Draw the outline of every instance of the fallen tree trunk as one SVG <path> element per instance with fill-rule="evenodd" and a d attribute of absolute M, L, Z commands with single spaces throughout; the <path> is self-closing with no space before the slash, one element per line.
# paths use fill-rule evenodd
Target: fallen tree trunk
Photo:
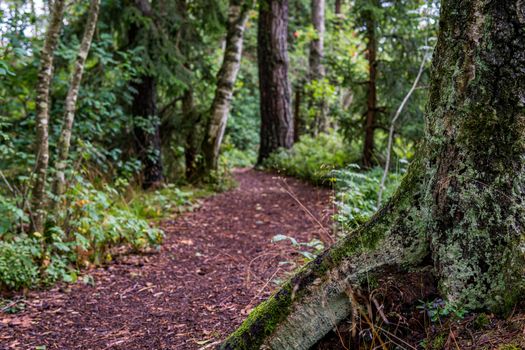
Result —
<path fill-rule="evenodd" d="M 371 220 L 310 263 L 270 298 L 255 309 L 241 326 L 221 344 L 221 349 L 308 349 L 348 315 L 351 309 L 350 291 L 362 288 L 369 277 L 390 270 L 416 269 L 432 262 L 440 293 L 451 304 L 469 310 L 483 309 L 498 313 L 509 310 L 523 294 L 525 275 L 524 237 L 525 233 L 525 95 L 525 14 L 520 0 L 494 1 L 470 0 L 458 2 L 448 0 L 442 2 L 439 38 L 433 64 L 425 141 L 396 194 Z"/>

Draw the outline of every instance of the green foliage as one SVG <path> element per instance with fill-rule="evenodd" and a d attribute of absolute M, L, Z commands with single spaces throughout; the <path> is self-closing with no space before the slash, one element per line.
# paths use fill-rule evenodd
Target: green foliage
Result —
<path fill-rule="evenodd" d="M 335 221 L 339 223 L 344 230 L 350 230 L 355 228 L 368 220 L 377 209 L 378 193 L 383 172 L 383 168 L 374 168 L 364 173 L 357 164 L 352 164 L 345 168 L 332 171 L 330 175 L 336 189 L 335 202 L 337 208 L 337 212 L 334 216 Z M 400 183 L 401 177 L 399 173 L 389 173 L 388 178 L 385 184 L 384 198 L 388 200 Z"/>
<path fill-rule="evenodd" d="M 209 191 L 185 191 L 172 185 L 147 193 L 134 191 L 127 180 L 121 179 L 115 182 L 116 188 L 106 183 L 97 186 L 78 174 L 59 204 L 58 214 L 48 222 L 45 232 L 30 235 L 15 232 L 26 226 L 28 219 L 16 205 L 4 199 L 0 207 L 6 214 L 2 224 L 3 232 L 0 236 L 0 290 L 29 288 L 58 281 L 75 282 L 80 268 L 93 264 L 98 265 L 111 261 L 114 254 L 126 247 L 135 251 L 158 247 L 163 239 L 163 232 L 150 224 L 148 220 L 157 220 L 168 215 L 192 208 L 194 197 L 206 195 Z M 124 197 L 121 193 L 128 193 Z"/>
<path fill-rule="evenodd" d="M 335 191 L 334 202 L 338 209 L 334 219 L 344 231 L 351 230 L 368 220 L 377 209 L 378 193 L 383 172 L 382 168 L 374 168 L 365 172 L 357 165 L 352 163 L 352 159 L 358 159 L 359 150 L 353 150 L 346 146 L 341 136 L 334 132 L 330 134 L 321 134 L 316 138 L 305 136 L 289 150 L 281 149 L 274 153 L 265 161 L 264 166 L 278 171 L 284 174 L 301 178 L 316 184 L 331 185 Z M 400 167 L 394 172 L 390 172 L 385 182 L 384 199 L 388 200 L 398 186 L 407 165 L 407 161 L 399 161 Z M 411 155 L 410 145 L 406 146 L 397 142 L 393 154 L 400 155 Z"/>
<path fill-rule="evenodd" d="M 285 174 L 307 180 L 316 183 L 326 183 L 328 174 L 334 169 L 339 169 L 350 163 L 351 157 L 348 147 L 344 145 L 343 138 L 334 132 L 329 134 L 322 134 L 315 138 L 308 136 L 302 137 L 300 141 L 294 144 L 293 148 L 289 150 L 281 149 L 274 153 L 265 162 L 263 166 L 276 170 Z"/>
<path fill-rule="evenodd" d="M 427 302 L 421 301 L 421 304 L 416 307 L 426 314 L 432 322 L 441 322 L 444 318 L 451 317 L 458 319 L 463 319 L 467 311 L 464 308 L 458 307 L 450 303 L 438 298 L 432 301 Z"/>
<path fill-rule="evenodd" d="M 39 255 L 40 251 L 38 242 L 34 239 L 25 238 L 27 239 L 16 238 L 10 241 L 0 241 L 0 290 L 5 289 L 17 289 L 30 287 L 37 283 L 39 276 L 39 268 L 35 260 Z"/>
<path fill-rule="evenodd" d="M 222 146 L 221 162 L 227 167 L 230 168 L 244 168 L 253 166 L 256 163 L 257 157 L 256 151 L 251 149 L 247 150 L 242 150 L 238 148 L 227 142 Z"/>
<path fill-rule="evenodd" d="M 139 192 L 134 194 L 129 202 L 122 202 L 129 210 L 131 212 L 139 218 L 146 220 L 152 220 L 164 218 L 168 215 L 178 213 L 184 210 L 193 209 L 193 200 L 196 194 L 192 191 L 185 191 L 172 184 L 169 184 L 162 188 L 151 192 Z"/>
<path fill-rule="evenodd" d="M 294 248 L 298 249 L 299 254 L 301 254 L 305 259 L 307 261 L 313 260 L 317 254 L 324 250 L 324 246 L 323 242 L 317 239 L 313 239 L 308 242 L 298 242 L 295 238 L 281 234 L 277 234 L 272 238 L 272 242 L 275 243 L 285 241 L 290 241 Z"/>

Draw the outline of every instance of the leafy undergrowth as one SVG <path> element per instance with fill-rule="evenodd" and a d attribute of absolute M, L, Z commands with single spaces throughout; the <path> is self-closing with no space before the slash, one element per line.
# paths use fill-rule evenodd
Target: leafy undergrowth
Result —
<path fill-rule="evenodd" d="M 329 178 L 330 172 L 335 169 L 341 169 L 351 163 L 356 157 L 352 157 L 348 147 L 344 144 L 343 139 L 338 133 L 333 132 L 329 134 L 321 134 L 314 138 L 307 135 L 303 136 L 291 149 L 280 149 L 272 154 L 263 164 L 267 168 L 272 169 L 281 173 L 299 178 L 318 185 L 330 185 Z"/>
<path fill-rule="evenodd" d="M 368 170 L 364 170 L 351 161 L 358 158 L 355 151 L 350 150 L 345 145 L 341 136 L 334 132 L 329 134 L 321 134 L 315 138 L 306 135 L 289 150 L 281 149 L 271 155 L 264 163 L 265 167 L 286 175 L 296 177 L 317 185 L 329 186 L 334 189 L 334 202 L 337 208 L 337 213 L 333 218 L 339 224 L 342 234 L 354 229 L 367 220 L 378 208 L 378 193 L 384 169 L 378 167 Z M 390 172 L 386 178 L 383 200 L 387 200 L 397 188 L 406 169 L 407 161 L 403 159 L 395 172 Z"/>
<path fill-rule="evenodd" d="M 154 191 L 146 192 L 134 189 L 125 181 L 117 182 L 112 186 L 105 184 L 97 186 L 78 175 L 59 205 L 56 216 L 49 217 L 44 232 L 29 233 L 29 215 L 19 208 L 16 198 L 0 197 L 0 212 L 2 216 L 0 223 L 0 291 L 4 294 L 22 289 L 28 289 L 52 284 L 58 281 L 76 282 L 80 270 L 110 262 L 117 255 L 126 252 L 145 252 L 158 250 L 165 234 L 156 225 L 162 218 L 193 209 L 196 204 L 196 199 L 211 194 L 212 189 L 182 189 L 172 185 L 167 185 Z"/>

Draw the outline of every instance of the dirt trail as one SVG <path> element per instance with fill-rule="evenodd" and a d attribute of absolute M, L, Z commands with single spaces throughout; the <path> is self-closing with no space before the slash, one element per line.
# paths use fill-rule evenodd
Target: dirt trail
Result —
<path fill-rule="evenodd" d="M 270 280 L 280 277 L 284 279 L 286 271 L 293 269 L 293 264 L 279 264 L 284 261 L 301 261 L 298 253 L 285 242 L 271 243 L 271 238 L 277 234 L 289 235 L 302 242 L 320 237 L 323 232 L 319 224 L 329 227 L 330 207 L 330 191 L 316 188 L 293 179 L 283 179 L 274 175 L 250 170 L 242 170 L 235 173 L 240 186 L 236 189 L 205 200 L 199 209 L 163 224 L 166 234 L 166 239 L 159 254 L 121 257 L 107 267 L 89 271 L 95 282 L 94 287 L 81 282 L 71 285 L 61 285 L 51 290 L 31 292 L 25 301 L 26 309 L 14 315 L 0 313 L 0 349 L 31 349 L 45 345 L 47 349 L 198 349 L 222 339 L 241 322 L 249 310 L 272 292 L 277 286 Z M 315 216 L 315 220 L 306 212 L 305 207 Z"/>

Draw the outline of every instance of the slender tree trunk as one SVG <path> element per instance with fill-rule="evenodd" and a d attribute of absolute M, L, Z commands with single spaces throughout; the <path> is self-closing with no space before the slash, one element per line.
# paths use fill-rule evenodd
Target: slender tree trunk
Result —
<path fill-rule="evenodd" d="M 431 262 L 442 295 L 452 305 L 472 310 L 483 309 L 498 313 L 508 310 L 524 295 L 525 235 L 525 123 L 525 69 L 525 16 L 521 0 L 501 0 L 488 2 L 480 0 L 455 1 L 444 0 L 441 7 L 440 32 L 433 62 L 425 141 L 396 194 L 372 219 L 311 262 L 269 299 L 254 310 L 242 326 L 222 344 L 222 349 L 308 349 L 351 312 L 351 295 L 358 290 L 367 293 L 366 279 L 395 271 L 416 270 Z"/>
<path fill-rule="evenodd" d="M 195 182 L 199 180 L 200 176 L 203 172 L 202 166 L 203 164 L 202 160 L 200 159 L 202 138 L 201 125 L 201 119 L 202 115 L 195 109 L 194 101 L 193 90 L 187 89 L 184 93 L 182 100 L 182 113 L 185 125 L 189 125 L 190 127 L 186 135 L 185 146 L 184 148 L 185 152 L 185 173 L 187 181 Z"/>
<path fill-rule="evenodd" d="M 144 74 L 131 84 L 136 91 L 135 95 L 134 93 L 131 111 L 135 120 L 134 125 L 134 133 L 135 149 L 139 158 L 142 163 L 142 187 L 146 189 L 154 187 L 163 182 L 163 167 L 161 150 L 160 127 L 160 121 L 157 114 L 156 79 L 153 75 Z M 135 5 L 143 16 L 152 17 L 152 12 L 151 3 L 147 0 L 135 0 Z M 137 26 L 137 24 L 133 24 L 130 28 L 128 35 L 130 43 L 135 46 L 139 45 L 138 40 L 141 31 L 146 30 Z"/>
<path fill-rule="evenodd" d="M 372 11 L 368 11 L 365 15 L 367 43 L 367 50 L 369 70 L 369 77 L 367 95 L 367 109 L 365 125 L 365 132 L 363 154 L 363 164 L 366 168 L 373 166 L 374 136 L 376 124 L 377 102 L 376 80 L 377 70 L 377 63 L 376 59 L 377 49 L 376 30 L 377 22 Z"/>
<path fill-rule="evenodd" d="M 36 11 L 35 4 L 34 0 L 30 0 L 30 8 L 32 20 L 35 22 L 32 24 L 33 30 L 33 36 L 36 37 L 37 37 L 38 33 L 38 17 Z"/>
<path fill-rule="evenodd" d="M 61 132 L 57 147 L 58 151 L 58 156 L 56 168 L 56 177 L 53 186 L 53 193 L 57 198 L 63 194 L 65 187 L 65 171 L 69 154 L 72 132 L 76 109 L 76 104 L 85 64 L 90 48 L 92 40 L 96 27 L 100 4 L 100 0 L 92 0 L 85 29 L 70 81 L 70 84 L 65 103 L 65 114 Z"/>
<path fill-rule="evenodd" d="M 49 116 L 49 95 L 50 87 L 53 71 L 53 57 L 58 41 L 64 13 L 65 2 L 62 0 L 55 0 L 52 9 L 44 43 L 41 54 L 37 86 L 36 109 L 36 160 L 35 173 L 36 179 L 32 191 L 32 208 L 33 216 L 32 221 L 33 231 L 42 232 L 44 227 L 46 200 L 45 190 L 49 159 L 49 134 L 48 130 Z"/>
<path fill-rule="evenodd" d="M 343 0 L 335 0 L 334 9 L 334 14 L 337 16 L 342 14 L 342 6 Z"/>
<path fill-rule="evenodd" d="M 294 143 L 299 142 L 300 138 L 305 132 L 305 127 L 303 118 L 301 114 L 301 106 L 303 89 L 302 84 L 298 83 L 301 84 L 295 88 L 294 107 L 294 111 L 293 115 L 294 119 Z"/>
<path fill-rule="evenodd" d="M 261 140 L 258 159 L 260 165 L 269 155 L 280 147 L 289 148 L 293 145 L 293 122 L 290 105 L 290 88 L 288 77 L 287 31 L 288 23 L 288 0 L 261 0 L 259 6 L 258 33 L 258 62 L 260 97 L 261 123 L 260 135 Z"/>
<path fill-rule="evenodd" d="M 316 37 L 310 42 L 309 67 L 310 71 L 309 73 L 311 82 L 321 82 L 325 77 L 325 68 L 323 63 L 324 49 L 324 42 L 325 24 L 324 20 L 325 8 L 325 0 L 311 0 L 311 16 L 314 29 L 316 33 Z M 309 97 L 313 100 L 311 104 L 314 109 L 314 134 L 326 131 L 328 126 L 326 104 L 324 97 L 314 97 L 313 94 Z"/>
<path fill-rule="evenodd" d="M 218 81 L 214 99 L 211 108 L 210 117 L 207 130 L 203 144 L 203 152 L 205 163 L 204 168 L 205 172 L 217 169 L 218 163 L 219 153 L 226 126 L 232 98 L 234 85 L 236 80 L 241 61 L 244 29 L 247 21 L 249 12 L 253 5 L 253 0 L 230 0 L 229 10 L 228 29 L 222 65 L 218 75 Z"/>

